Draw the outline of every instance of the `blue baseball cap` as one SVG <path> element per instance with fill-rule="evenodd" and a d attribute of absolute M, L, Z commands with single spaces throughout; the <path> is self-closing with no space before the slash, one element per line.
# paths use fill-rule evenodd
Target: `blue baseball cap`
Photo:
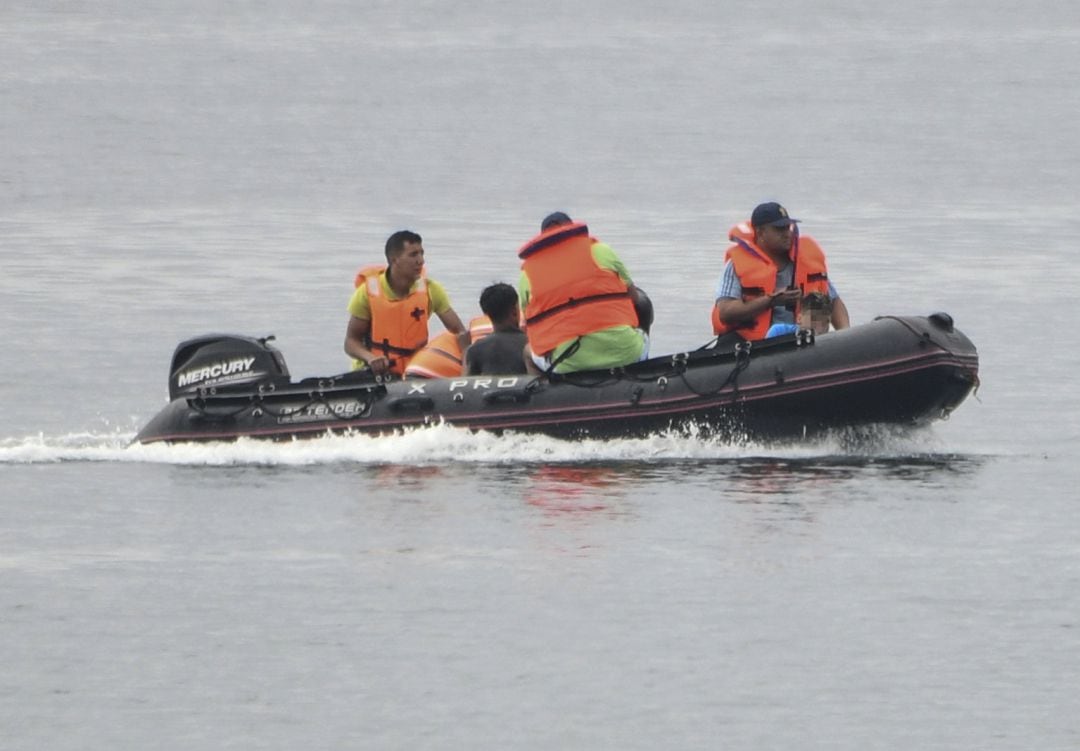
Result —
<path fill-rule="evenodd" d="M 783 227 L 788 226 L 799 221 L 790 217 L 786 209 L 778 203 L 774 202 L 766 202 L 758 205 L 753 211 L 751 219 L 751 224 L 754 228 L 770 225 L 770 226 Z"/>

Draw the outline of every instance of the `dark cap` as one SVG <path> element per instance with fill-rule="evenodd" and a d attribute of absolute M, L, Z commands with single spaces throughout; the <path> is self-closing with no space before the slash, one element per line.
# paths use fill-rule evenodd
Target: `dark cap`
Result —
<path fill-rule="evenodd" d="M 755 228 L 768 225 L 780 227 L 788 226 L 799 221 L 790 217 L 786 209 L 776 202 L 767 202 L 757 206 L 753 211 L 751 219 L 751 225 Z"/>
<path fill-rule="evenodd" d="M 541 231 L 543 232 L 554 226 L 558 226 L 572 223 L 573 221 L 565 212 L 557 211 L 550 214 L 543 219 L 541 225 Z"/>

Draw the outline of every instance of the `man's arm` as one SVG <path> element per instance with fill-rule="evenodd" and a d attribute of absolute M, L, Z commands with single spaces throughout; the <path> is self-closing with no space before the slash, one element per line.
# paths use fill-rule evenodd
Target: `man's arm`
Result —
<path fill-rule="evenodd" d="M 344 350 L 350 357 L 367 363 L 372 372 L 378 375 L 385 375 L 389 369 L 389 361 L 387 357 L 373 353 L 365 346 L 371 329 L 371 324 L 370 320 L 350 316 L 345 339 Z"/>
<path fill-rule="evenodd" d="M 842 299 L 837 297 L 832 300 L 832 308 L 831 321 L 834 329 L 839 330 L 850 327 L 850 320 L 848 311 Z"/>
<path fill-rule="evenodd" d="M 477 346 L 473 344 L 464 352 L 464 375 L 471 376 L 482 374 L 482 363 L 478 354 Z"/>
<path fill-rule="evenodd" d="M 726 326 L 733 327 L 753 321 L 761 313 L 774 307 L 783 306 L 797 303 L 801 296 L 801 291 L 796 288 L 782 290 L 772 295 L 764 295 L 746 300 L 731 298 L 718 298 L 714 304 L 719 318 Z"/>
<path fill-rule="evenodd" d="M 436 313 L 440 320 L 448 331 L 455 334 L 462 354 L 467 350 L 471 343 L 470 334 L 458 315 L 452 308 L 448 307 L 444 311 Z"/>

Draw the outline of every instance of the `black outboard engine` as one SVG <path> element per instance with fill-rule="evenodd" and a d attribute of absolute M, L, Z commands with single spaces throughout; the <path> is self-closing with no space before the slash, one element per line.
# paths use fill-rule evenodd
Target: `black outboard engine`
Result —
<path fill-rule="evenodd" d="M 232 335 L 206 335 L 181 342 L 174 352 L 170 371 L 169 390 L 170 401 L 179 397 L 235 391 L 241 386 L 243 391 L 254 390 L 256 385 L 280 386 L 289 382 L 289 372 L 282 353 L 267 343 L 274 337 L 256 338 Z"/>

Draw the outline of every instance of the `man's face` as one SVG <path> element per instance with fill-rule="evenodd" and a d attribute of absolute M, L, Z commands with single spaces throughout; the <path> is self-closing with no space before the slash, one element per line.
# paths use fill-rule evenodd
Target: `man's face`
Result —
<path fill-rule="evenodd" d="M 764 225 L 756 229 L 758 246 L 767 252 L 777 255 L 786 255 L 790 249 L 792 240 L 791 224 L 780 226 Z"/>
<path fill-rule="evenodd" d="M 391 275 L 396 279 L 413 282 L 419 279 L 424 263 L 424 249 L 422 244 L 406 242 L 403 249 L 397 256 L 393 257 L 390 263 Z"/>

